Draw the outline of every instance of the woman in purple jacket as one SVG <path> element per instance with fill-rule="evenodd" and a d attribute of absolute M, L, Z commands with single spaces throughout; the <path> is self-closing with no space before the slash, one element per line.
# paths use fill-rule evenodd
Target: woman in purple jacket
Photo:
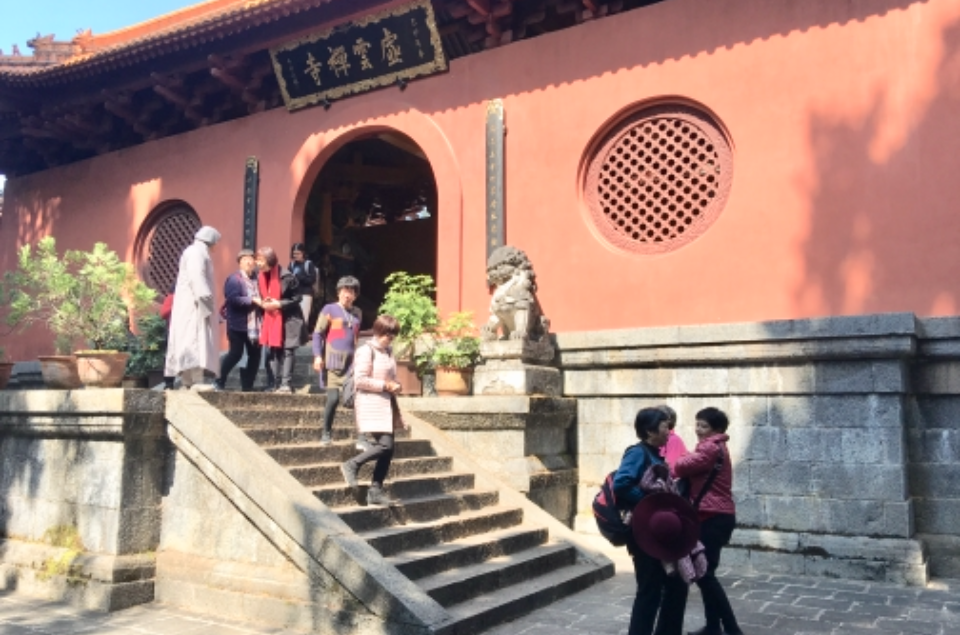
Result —
<path fill-rule="evenodd" d="M 720 561 L 720 553 L 723 546 L 728 544 L 736 524 L 735 505 L 732 494 L 733 469 L 726 443 L 730 439 L 726 432 L 729 422 L 725 412 L 713 407 L 707 407 L 696 414 L 696 432 L 699 442 L 694 452 L 677 459 L 675 466 L 676 476 L 690 478 L 690 495 L 693 500 L 698 497 L 717 462 L 718 457 L 722 457 L 722 466 L 699 504 L 700 530 L 700 541 L 704 545 L 708 568 L 707 573 L 695 583 L 700 587 L 707 625 L 689 635 L 742 635 L 728 598 L 715 573 Z"/>

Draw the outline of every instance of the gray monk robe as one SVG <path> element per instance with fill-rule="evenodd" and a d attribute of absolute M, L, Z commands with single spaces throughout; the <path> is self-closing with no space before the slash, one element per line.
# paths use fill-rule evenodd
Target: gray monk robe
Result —
<path fill-rule="evenodd" d="M 216 331 L 216 314 L 214 302 L 214 272 L 208 244 L 215 244 L 220 236 L 215 229 L 204 227 L 197 234 L 197 240 L 184 251 L 181 257 L 176 285 L 171 319 L 165 372 L 166 376 L 181 376 L 187 387 L 202 380 L 203 370 L 207 370 L 217 377 L 219 369 L 219 357 L 214 338 Z"/>

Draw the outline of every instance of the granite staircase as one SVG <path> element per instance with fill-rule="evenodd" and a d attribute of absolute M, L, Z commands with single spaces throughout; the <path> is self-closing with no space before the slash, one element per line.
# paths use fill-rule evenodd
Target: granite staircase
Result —
<path fill-rule="evenodd" d="M 356 454 L 353 411 L 338 410 L 331 446 L 319 445 L 324 396 L 224 393 L 207 393 L 203 396 L 241 429 L 398 570 L 449 612 L 453 619 L 447 633 L 476 633 L 544 606 L 614 574 L 611 564 L 584 558 L 575 545 L 551 535 L 549 524 L 526 519 L 522 506 L 505 504 L 497 487 L 480 487 L 474 474 L 455 469 L 453 457 L 438 455 L 431 440 L 411 438 L 410 432 L 398 433 L 395 454 L 384 490 L 399 502 L 388 507 L 366 506 L 365 497 L 373 465 L 367 463 L 360 472 L 360 491 L 353 491 L 344 483 L 339 465 Z M 557 522 L 553 529 L 563 531 Z"/>

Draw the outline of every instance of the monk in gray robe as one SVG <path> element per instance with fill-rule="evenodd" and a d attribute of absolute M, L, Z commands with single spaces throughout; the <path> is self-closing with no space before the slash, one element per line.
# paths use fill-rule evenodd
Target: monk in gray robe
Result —
<path fill-rule="evenodd" d="M 166 376 L 179 376 L 183 387 L 187 388 L 203 386 L 206 372 L 216 378 L 219 368 L 219 355 L 215 344 L 216 322 L 217 318 L 214 301 L 214 274 L 210 251 L 221 238 L 220 233 L 212 227 L 204 226 L 195 235 L 195 242 L 185 249 L 180 260 L 171 318 L 165 372 Z"/>

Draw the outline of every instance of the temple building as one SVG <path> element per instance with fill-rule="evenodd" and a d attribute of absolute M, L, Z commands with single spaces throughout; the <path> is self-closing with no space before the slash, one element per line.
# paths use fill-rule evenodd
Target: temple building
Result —
<path fill-rule="evenodd" d="M 99 239 L 124 255 L 159 292 L 174 280 L 179 252 L 201 224 L 216 226 L 225 236 L 215 255 L 218 274 L 231 272 L 240 247 L 269 245 L 285 256 L 291 244 L 301 241 L 332 278 L 350 272 L 364 282 L 363 307 L 372 320 L 388 273 L 399 270 L 435 275 L 442 310 L 472 310 L 481 321 L 489 301 L 484 265 L 492 248 L 505 243 L 524 249 L 537 268 L 540 299 L 557 332 L 898 312 L 939 317 L 958 313 L 960 254 L 951 237 L 960 231 L 958 162 L 950 141 L 960 129 L 960 3 L 949 0 L 415 0 L 211 0 L 125 29 L 56 42 L 52 36 L 31 40 L 35 56 L 0 56 L 0 173 L 7 177 L 0 237 L 0 271 L 12 268 L 17 248 L 52 233 L 63 248 L 88 248 Z M 7 356 L 22 360 L 50 349 L 50 342 L 29 338 L 7 343 Z"/>

